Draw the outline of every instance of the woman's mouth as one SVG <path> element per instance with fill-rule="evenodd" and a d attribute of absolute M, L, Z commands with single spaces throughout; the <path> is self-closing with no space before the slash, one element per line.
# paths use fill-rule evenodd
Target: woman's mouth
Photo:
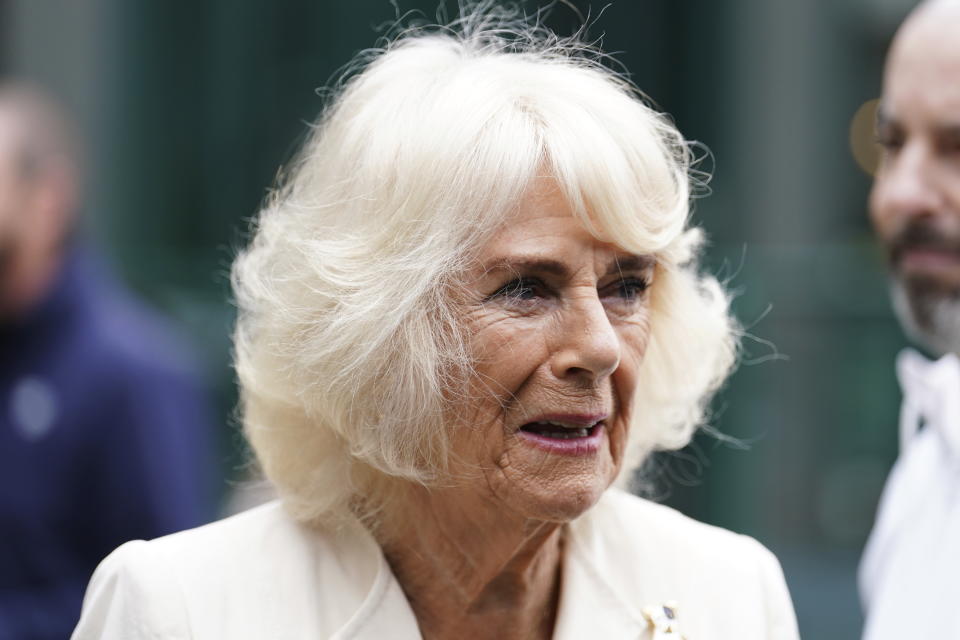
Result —
<path fill-rule="evenodd" d="M 579 427 L 571 426 L 545 421 L 540 421 L 526 424 L 521 427 L 521 431 L 545 437 L 559 439 L 566 439 L 583 438 L 587 437 L 599 427 L 599 423 L 586 427 L 581 426 Z"/>
<path fill-rule="evenodd" d="M 556 453 L 571 455 L 580 455 L 593 453 L 598 450 L 603 437 L 606 415 L 602 416 L 569 416 L 544 418 L 524 424 L 520 427 L 519 434 L 523 439 L 537 447 Z"/>

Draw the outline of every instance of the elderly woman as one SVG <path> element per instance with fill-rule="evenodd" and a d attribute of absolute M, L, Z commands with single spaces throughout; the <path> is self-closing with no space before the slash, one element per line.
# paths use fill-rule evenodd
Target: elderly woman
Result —
<path fill-rule="evenodd" d="M 690 149 L 667 118 L 645 105 L 637 90 L 583 45 L 489 13 L 471 15 L 453 28 L 411 30 L 358 66 L 364 67 L 343 83 L 294 164 L 260 213 L 252 243 L 237 259 L 232 276 L 240 312 L 235 341 L 246 436 L 282 499 L 217 523 L 150 542 L 128 542 L 104 561 L 91 582 L 75 638 L 263 639 L 268 638 L 579 638 L 794 639 L 798 633 L 780 569 L 772 555 L 751 539 L 704 525 L 610 486 L 627 481 L 648 452 L 685 444 L 735 359 L 735 328 L 719 283 L 697 270 L 700 230 L 688 226 Z"/>

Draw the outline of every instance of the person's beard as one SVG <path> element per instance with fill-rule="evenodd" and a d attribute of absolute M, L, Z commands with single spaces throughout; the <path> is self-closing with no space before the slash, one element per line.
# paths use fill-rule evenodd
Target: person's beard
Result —
<path fill-rule="evenodd" d="M 943 355 L 947 353 L 960 353 L 960 292 L 947 293 L 940 289 L 923 290 L 905 283 L 901 277 L 893 276 L 891 291 L 894 311 L 901 325 L 908 336 L 937 355 Z"/>
<path fill-rule="evenodd" d="M 917 219 L 908 224 L 891 242 L 889 248 L 893 270 L 891 292 L 894 311 L 904 330 L 908 336 L 938 356 L 951 352 L 960 354 L 960 288 L 943 283 L 931 276 L 905 275 L 898 270 L 899 256 L 908 249 L 918 247 L 932 248 L 960 253 L 960 239 L 954 238 L 925 219 Z"/>

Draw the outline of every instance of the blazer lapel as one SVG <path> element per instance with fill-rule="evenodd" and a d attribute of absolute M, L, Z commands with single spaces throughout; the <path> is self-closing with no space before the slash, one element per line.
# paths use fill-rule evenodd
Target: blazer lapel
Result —
<path fill-rule="evenodd" d="M 628 604 L 598 570 L 589 556 L 589 541 L 578 540 L 574 532 L 568 530 L 569 534 L 566 542 L 559 609 L 554 632 L 553 640 L 580 640 L 587 638 L 618 640 L 623 639 L 638 640 L 650 637 L 647 631 L 650 625 L 640 612 Z"/>

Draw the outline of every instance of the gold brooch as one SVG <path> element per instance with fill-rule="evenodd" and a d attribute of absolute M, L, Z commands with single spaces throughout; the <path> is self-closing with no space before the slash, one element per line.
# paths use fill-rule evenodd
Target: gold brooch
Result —
<path fill-rule="evenodd" d="M 651 640 L 686 640 L 681 633 L 677 617 L 677 605 L 675 601 L 670 601 L 663 604 L 642 608 L 642 614 L 648 625 L 648 629 L 652 631 Z"/>

